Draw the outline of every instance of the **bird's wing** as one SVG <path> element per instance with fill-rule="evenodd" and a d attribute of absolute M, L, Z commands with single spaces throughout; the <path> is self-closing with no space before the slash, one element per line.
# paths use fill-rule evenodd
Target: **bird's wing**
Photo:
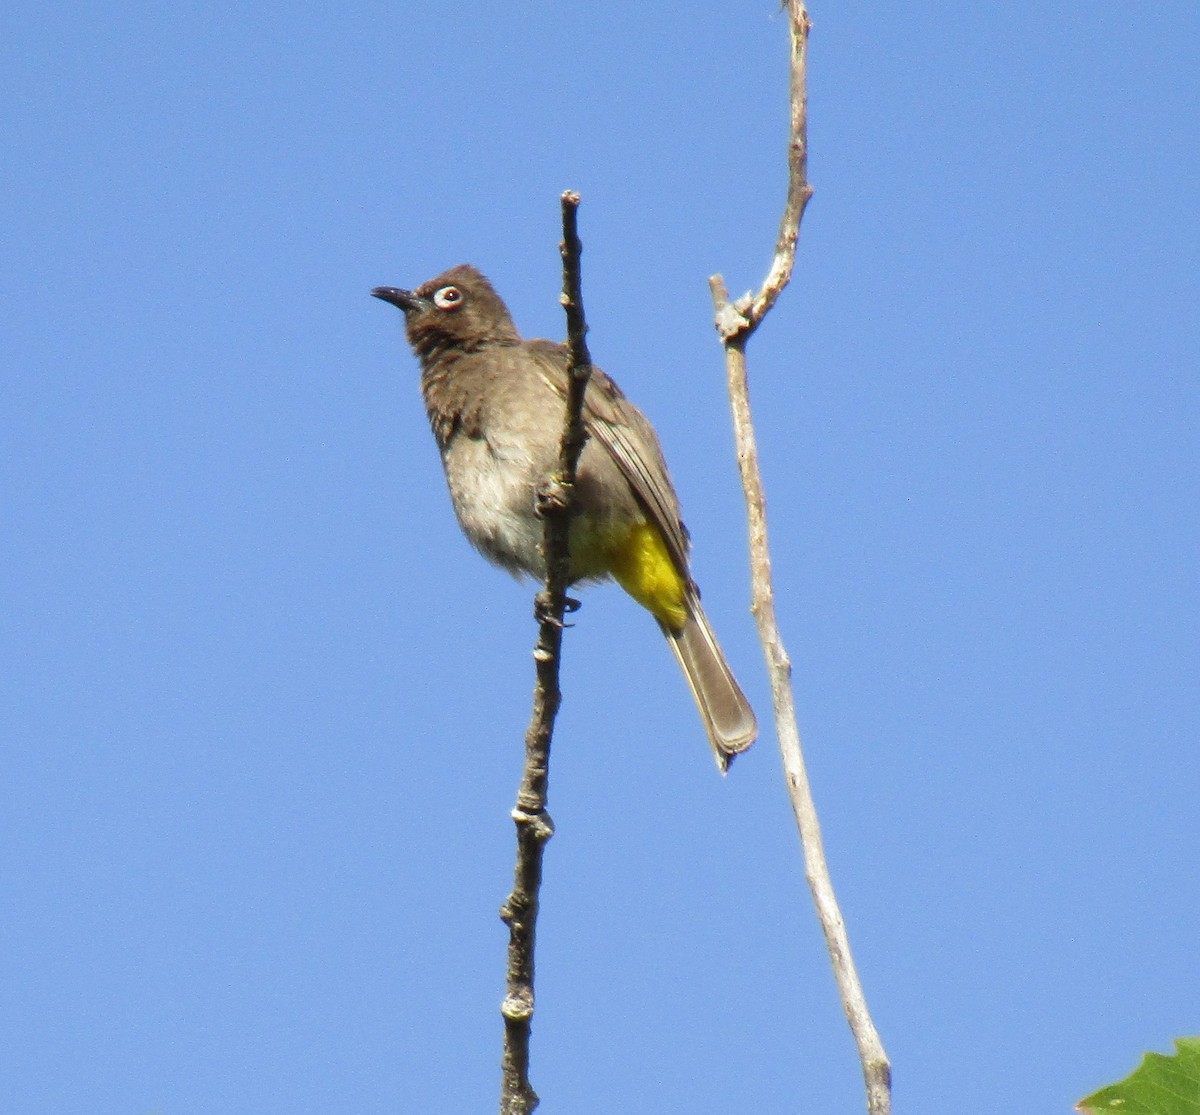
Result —
<path fill-rule="evenodd" d="M 681 519 L 678 498 L 672 485 L 658 438 L 649 420 L 627 399 L 613 380 L 598 368 L 594 367 L 584 402 L 584 422 L 589 435 L 604 447 L 626 478 L 635 494 L 659 528 L 674 562 L 683 576 L 688 577 L 688 533 Z M 564 345 L 544 340 L 525 341 L 525 348 L 536 360 L 548 385 L 565 401 L 567 386 L 568 351 Z"/>

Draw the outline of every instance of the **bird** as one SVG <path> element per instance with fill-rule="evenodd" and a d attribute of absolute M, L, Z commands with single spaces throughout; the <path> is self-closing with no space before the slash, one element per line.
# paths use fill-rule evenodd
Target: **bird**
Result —
<path fill-rule="evenodd" d="M 522 339 L 507 306 L 486 277 L 471 264 L 460 264 L 410 290 L 386 286 L 373 288 L 372 295 L 399 308 L 404 314 L 407 339 L 420 364 L 422 397 L 441 457 L 454 510 L 465 536 L 487 559 L 514 574 L 544 579 L 543 524 L 537 510 L 538 492 L 558 467 L 570 357 L 565 345 L 542 339 Z M 649 420 L 604 372 L 594 366 L 582 408 L 587 438 L 579 460 L 568 546 L 571 584 L 613 579 L 655 618 L 688 682 L 719 769 L 724 774 L 733 758 L 752 744 L 758 732 L 754 712 L 735 678 L 702 607 L 699 590 L 689 570 L 690 541 L 659 440 Z"/>

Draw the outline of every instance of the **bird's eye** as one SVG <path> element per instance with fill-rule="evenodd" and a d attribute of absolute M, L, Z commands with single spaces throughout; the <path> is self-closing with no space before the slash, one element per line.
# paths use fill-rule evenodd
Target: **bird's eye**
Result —
<path fill-rule="evenodd" d="M 462 304 L 463 296 L 460 289 L 453 285 L 440 288 L 433 296 L 433 302 L 440 310 L 453 310 Z"/>

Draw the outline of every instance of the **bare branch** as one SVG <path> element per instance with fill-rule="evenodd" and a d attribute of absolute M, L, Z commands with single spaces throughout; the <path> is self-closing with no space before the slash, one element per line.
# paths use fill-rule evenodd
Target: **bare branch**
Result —
<path fill-rule="evenodd" d="M 813 191 L 807 179 L 807 44 L 811 25 L 804 3 L 799 0 L 785 0 L 791 29 L 790 90 L 790 129 L 788 159 L 788 191 L 770 271 L 760 290 L 748 299 L 731 305 L 722 285 L 717 311 L 717 329 L 724 343 L 739 337 L 744 342 L 759 325 L 791 278 L 800 223 Z"/>
<path fill-rule="evenodd" d="M 555 718 L 560 704 L 559 665 L 569 582 L 569 530 L 577 465 L 586 437 L 582 420 L 583 399 L 592 369 L 585 339 L 586 328 L 581 297 L 580 258 L 582 247 L 577 234 L 578 193 L 562 194 L 563 241 L 561 245 L 564 279 L 562 301 L 567 315 L 570 353 L 567 405 L 558 471 L 538 494 L 538 507 L 543 519 L 547 578 L 534 603 L 540 630 L 535 648 L 536 680 L 531 720 L 527 731 L 525 765 L 513 817 L 516 826 L 517 848 L 513 890 L 499 912 L 510 931 L 505 998 L 500 1009 L 505 1022 L 500 1115 L 528 1115 L 538 1106 L 538 1097 L 529 1082 L 529 1050 L 534 1002 L 535 946 L 544 846 L 553 834 L 553 823 L 547 811 L 549 754 Z"/>
<path fill-rule="evenodd" d="M 806 58 L 810 23 L 803 0 L 786 0 L 791 32 L 789 173 L 787 197 L 771 268 L 760 291 L 732 305 L 721 275 L 710 278 L 717 329 L 723 343 L 739 465 L 747 507 L 752 580 L 752 606 L 769 671 L 777 730 L 788 791 L 802 842 L 807 878 L 830 955 L 841 999 L 861 1060 L 870 1115 L 888 1115 L 891 1107 L 891 1066 L 871 1020 L 824 855 L 819 823 L 804 763 L 791 682 L 791 664 L 777 627 L 767 532 L 765 500 L 748 393 L 745 345 L 791 278 L 800 223 L 812 191 L 807 179 L 807 123 Z"/>

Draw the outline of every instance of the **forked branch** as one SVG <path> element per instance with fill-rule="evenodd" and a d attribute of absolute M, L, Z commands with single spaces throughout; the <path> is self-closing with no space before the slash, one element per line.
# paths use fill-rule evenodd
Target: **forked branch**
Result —
<path fill-rule="evenodd" d="M 817 813 L 804 763 L 791 683 L 791 663 L 779 633 L 775 613 L 764 492 L 749 401 L 745 350 L 746 344 L 791 278 L 800 223 L 812 191 L 807 179 L 807 47 L 810 23 L 803 0 L 786 0 L 791 42 L 790 89 L 791 120 L 789 144 L 787 197 L 770 271 L 760 290 L 731 303 L 721 275 L 709 279 L 715 307 L 715 323 L 724 348 L 738 459 L 748 516 L 753 601 L 752 605 L 770 677 L 776 725 L 788 791 L 801 838 L 807 879 L 831 958 L 838 989 L 863 1067 L 869 1115 L 888 1115 L 891 1107 L 891 1069 L 865 1000 L 825 858 Z"/>

